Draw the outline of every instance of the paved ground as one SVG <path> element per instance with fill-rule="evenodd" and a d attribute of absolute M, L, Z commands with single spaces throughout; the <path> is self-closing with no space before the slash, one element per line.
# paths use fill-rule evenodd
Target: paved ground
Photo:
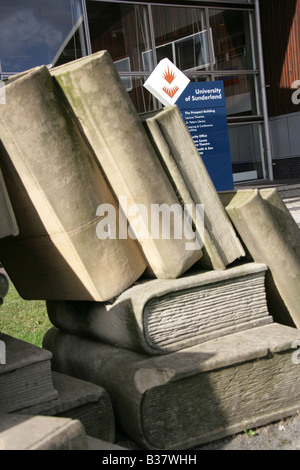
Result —
<path fill-rule="evenodd" d="M 204 451 L 215 451 L 220 450 L 224 451 L 229 450 L 262 450 L 266 451 L 271 450 L 280 450 L 284 451 L 293 450 L 300 450 L 300 403 L 299 406 L 299 414 L 290 418 L 255 429 L 248 430 L 247 432 L 241 433 L 224 439 L 200 446 L 194 449 L 188 449 L 197 452 Z M 125 436 L 120 436 L 116 443 L 123 448 L 131 450 L 141 450 L 141 448 Z M 300 372 L 300 364 L 299 366 L 299 374 Z"/>
<path fill-rule="evenodd" d="M 219 441 L 198 448 L 198 450 L 300 450 L 300 413 L 297 416 L 266 426 L 253 430 L 248 431 L 248 434 L 244 433 Z M 299 366 L 299 374 L 300 372 L 300 364 Z M 300 411 L 300 403 L 299 405 L 299 413 Z"/>

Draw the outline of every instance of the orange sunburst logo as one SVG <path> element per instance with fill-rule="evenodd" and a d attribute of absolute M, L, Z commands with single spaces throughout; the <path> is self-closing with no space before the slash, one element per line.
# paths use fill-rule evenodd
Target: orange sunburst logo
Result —
<path fill-rule="evenodd" d="M 170 70 L 168 65 L 168 68 L 167 69 L 163 74 L 163 78 L 170 84 L 172 83 L 176 76 L 174 72 L 175 71 Z"/>
<path fill-rule="evenodd" d="M 165 86 L 162 90 L 172 99 L 178 91 L 179 90 L 178 86 L 177 86 L 170 88 L 169 88 Z"/>

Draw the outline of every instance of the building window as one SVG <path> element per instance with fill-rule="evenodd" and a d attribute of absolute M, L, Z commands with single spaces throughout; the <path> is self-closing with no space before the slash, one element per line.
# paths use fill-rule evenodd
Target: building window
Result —
<path fill-rule="evenodd" d="M 81 57 L 87 53 L 81 1 L 77 0 L 35 0 L 11 0 L 7 2 L 1 2 L 0 9 L 0 73 L 6 76 L 27 70 L 39 65 L 57 65 Z"/>
<path fill-rule="evenodd" d="M 80 0 L 11 0 L 0 4 L 0 68 L 1 78 L 44 64 L 54 67 L 104 49 L 110 53 L 126 90 L 139 113 L 146 113 L 162 106 L 142 85 L 161 59 L 167 57 L 193 81 L 206 81 L 223 80 L 224 85 L 234 171 L 239 173 L 239 169 L 246 175 L 253 175 L 256 170 L 258 177 L 266 177 L 263 161 L 263 146 L 255 144 L 263 141 L 263 118 L 261 110 L 259 76 L 256 54 L 254 8 L 250 1 L 243 7 L 228 8 L 215 6 L 210 2 L 190 5 L 163 5 L 159 2 Z M 237 128 L 243 136 L 242 143 L 236 140 Z"/>

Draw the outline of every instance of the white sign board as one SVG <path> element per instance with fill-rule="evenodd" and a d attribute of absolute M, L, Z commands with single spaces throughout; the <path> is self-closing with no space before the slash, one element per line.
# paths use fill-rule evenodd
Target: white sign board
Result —
<path fill-rule="evenodd" d="M 156 97 L 163 105 L 167 106 L 174 105 L 181 94 L 189 83 L 191 81 L 168 59 L 166 58 L 161 60 L 143 86 Z"/>

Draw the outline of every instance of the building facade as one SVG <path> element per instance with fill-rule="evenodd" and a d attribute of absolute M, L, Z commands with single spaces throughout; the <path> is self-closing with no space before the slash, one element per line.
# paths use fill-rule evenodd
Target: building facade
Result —
<path fill-rule="evenodd" d="M 157 109 L 162 105 L 142 86 L 161 58 L 167 57 L 193 81 L 206 81 L 223 80 L 225 92 L 232 166 L 235 182 L 242 181 L 300 176 L 300 143 L 297 125 L 300 118 L 300 97 L 297 93 L 298 67 L 297 55 L 299 42 L 297 31 L 299 24 L 298 0 L 294 0 L 178 1 L 167 2 L 80 0 L 14 0 L 6 1 L 0 0 L 0 69 L 1 79 L 42 64 L 54 67 L 104 49 L 110 53 L 126 89 L 138 112 L 142 114 Z M 295 171 L 299 163 L 299 174 Z M 288 173 L 288 167 L 295 170 Z"/>

